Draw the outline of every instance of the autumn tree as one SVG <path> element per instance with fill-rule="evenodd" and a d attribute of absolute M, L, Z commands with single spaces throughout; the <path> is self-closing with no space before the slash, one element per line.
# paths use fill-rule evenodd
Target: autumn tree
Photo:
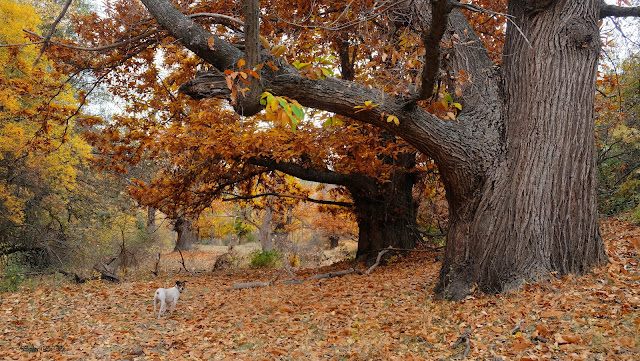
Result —
<path fill-rule="evenodd" d="M 462 299 L 475 286 L 483 292 L 500 292 L 557 273 L 583 273 L 607 261 L 598 227 L 593 110 L 600 45 L 598 21 L 607 16 L 639 16 L 640 8 L 607 5 L 599 1 L 509 1 L 505 14 L 492 14 L 508 19 L 501 49 L 489 47 L 502 42 L 479 37 L 464 12 L 490 11 L 474 5 L 445 0 L 409 0 L 390 3 L 351 2 L 346 4 L 299 1 L 283 3 L 264 0 L 256 12 L 255 1 L 249 1 L 246 13 L 230 4 L 179 1 L 177 7 L 168 0 L 141 0 L 160 27 L 206 63 L 202 72 L 180 89 L 195 98 L 227 97 L 238 113 L 248 117 L 262 111 L 261 99 L 265 92 L 297 102 L 301 106 L 332 112 L 382 129 L 401 138 L 435 161 L 446 190 L 450 223 L 444 260 L 436 293 L 443 298 Z M 324 73 L 321 66 L 293 62 L 297 54 L 276 43 L 287 38 L 309 45 L 308 52 L 321 51 L 324 34 L 342 34 L 341 43 L 351 44 L 353 52 L 353 80 L 340 79 Z M 157 39 L 159 32 L 134 4 L 125 11 L 142 14 L 127 42 L 137 41 L 138 50 Z M 266 107 L 267 116 L 296 123 L 292 108 L 281 103 L 283 110 Z M 232 27 L 245 26 L 243 44 L 219 29 L 222 22 Z M 184 56 L 182 49 L 166 56 Z M 488 30 L 500 32 L 501 25 Z M 246 24 L 236 19 L 243 14 Z M 194 71 L 200 61 L 192 61 Z M 501 51 L 502 57 L 491 57 Z"/>
<path fill-rule="evenodd" d="M 640 180 L 638 176 L 640 148 L 639 128 L 640 110 L 640 55 L 631 53 L 627 58 L 618 63 L 604 64 L 602 73 L 598 80 L 598 93 L 596 99 L 596 143 L 598 147 L 597 161 L 600 178 L 600 188 L 601 208 L 606 215 L 635 210 L 634 218 L 638 219 L 640 212 L 638 206 L 640 202 L 637 195 L 640 184 Z"/>
<path fill-rule="evenodd" d="M 400 1 L 393 9 L 407 15 L 405 26 L 414 25 L 420 32 L 425 52 L 419 83 L 405 96 L 397 96 L 353 82 L 333 78 L 311 79 L 276 59 L 278 70 L 262 68 L 260 86 L 274 94 L 291 97 L 304 106 L 331 111 L 381 127 L 403 138 L 437 163 L 447 192 L 451 224 L 437 294 L 452 299 L 462 299 L 476 284 L 481 291 L 498 292 L 547 276 L 550 272 L 581 274 L 607 261 L 598 228 L 593 117 L 593 102 L 599 52 L 598 20 L 606 16 L 637 15 L 638 10 L 607 5 L 593 0 L 585 2 L 553 1 L 509 1 L 507 27 L 501 68 L 496 68 L 459 7 L 472 7 L 449 1 Z M 246 57 L 245 53 L 200 26 L 167 0 L 143 0 L 144 5 L 161 26 L 184 45 L 221 72 L 234 68 L 238 60 Z M 430 96 L 441 68 L 449 74 L 447 81 L 465 72 L 467 83 L 450 84 L 450 90 L 460 89 L 454 97 L 463 106 L 455 121 L 438 118 L 421 108 L 417 102 Z M 235 103 L 237 111 L 249 116 L 261 109 L 257 98 L 240 96 Z M 399 118 L 399 125 L 385 121 L 388 114 Z M 379 106 L 357 111 L 368 101 Z M 247 54 L 252 50 L 252 39 L 247 39 Z M 362 8 L 375 14 L 375 10 L 362 3 Z"/>

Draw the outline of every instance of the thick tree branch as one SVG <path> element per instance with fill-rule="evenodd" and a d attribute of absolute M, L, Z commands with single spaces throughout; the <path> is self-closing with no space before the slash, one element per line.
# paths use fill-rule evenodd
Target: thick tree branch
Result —
<path fill-rule="evenodd" d="M 433 93 L 436 80 L 440 68 L 441 44 L 440 44 L 448 24 L 447 20 L 452 8 L 451 4 L 449 0 L 434 0 L 432 3 L 432 15 L 431 26 L 429 30 L 423 29 L 422 38 L 425 50 L 420 87 L 413 102 L 431 97 Z"/>
<path fill-rule="evenodd" d="M 267 157 L 250 157 L 247 162 L 254 165 L 261 166 L 276 170 L 301 179 L 323 183 L 339 185 L 347 187 L 355 187 L 367 192 L 373 192 L 377 191 L 377 186 L 375 180 L 363 175 L 344 174 L 325 169 L 320 169 L 309 167 L 304 167 L 295 163 L 285 162 L 280 162 Z"/>
<path fill-rule="evenodd" d="M 167 32 L 172 36 L 177 39 L 186 47 L 220 71 L 233 68 L 237 62 L 243 57 L 243 53 L 238 49 L 221 39 L 213 35 L 201 26 L 185 15 L 169 1 L 165 0 L 141 0 L 150 13 Z"/>
<path fill-rule="evenodd" d="M 259 0 L 244 0 L 245 30 L 245 60 L 247 69 L 252 69 L 261 62 L 260 56 L 261 44 L 259 39 L 260 31 L 260 11 Z M 262 106 L 256 101 L 260 96 L 263 91 L 261 85 L 260 80 L 251 76 L 251 83 L 249 86 L 249 90 L 246 95 L 247 101 L 239 103 L 241 109 L 240 114 L 246 113 L 251 114 L 255 113 L 261 110 Z M 246 94 L 242 94 L 243 99 Z"/>
<path fill-rule="evenodd" d="M 326 200 L 321 200 L 299 195 L 285 194 L 270 192 L 264 193 L 244 196 L 235 194 L 230 194 L 231 198 L 222 199 L 223 201 L 244 200 L 248 200 L 263 197 L 273 196 L 277 197 L 286 198 L 291 198 L 298 199 L 309 202 L 328 205 L 333 205 L 347 207 L 352 207 L 355 205 L 351 202 L 332 201 Z"/>
<path fill-rule="evenodd" d="M 612 5 L 609 5 L 602 1 L 600 12 L 600 18 L 613 17 L 640 17 L 640 6 L 632 7 L 624 7 Z"/>

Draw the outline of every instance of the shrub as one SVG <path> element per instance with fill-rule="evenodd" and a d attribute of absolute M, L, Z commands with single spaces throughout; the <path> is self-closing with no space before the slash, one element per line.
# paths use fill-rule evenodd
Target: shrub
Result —
<path fill-rule="evenodd" d="M 12 292 L 17 291 L 18 287 L 25 279 L 23 267 L 18 264 L 14 262 L 10 261 L 4 267 L 0 276 L 0 293 L 5 292 Z"/>
<path fill-rule="evenodd" d="M 250 254 L 250 268 L 269 268 L 276 267 L 280 265 L 283 259 L 283 254 L 278 251 L 274 249 L 270 251 L 258 250 L 255 251 Z"/>

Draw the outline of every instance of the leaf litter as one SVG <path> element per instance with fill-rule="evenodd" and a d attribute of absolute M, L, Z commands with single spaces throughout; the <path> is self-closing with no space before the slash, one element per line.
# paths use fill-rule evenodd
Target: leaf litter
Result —
<path fill-rule="evenodd" d="M 0 358 L 12 360 L 314 360 L 596 360 L 637 360 L 640 353 L 640 228 L 620 220 L 604 220 L 601 228 L 611 263 L 581 277 L 569 276 L 551 279 L 500 295 L 475 295 L 457 303 L 433 299 L 433 291 L 440 266 L 435 253 L 419 253 L 378 268 L 369 275 L 352 275 L 298 284 L 275 284 L 268 287 L 237 290 L 228 290 L 235 282 L 272 281 L 281 270 L 241 270 L 210 272 L 190 276 L 170 274 L 153 279 L 114 284 L 98 281 L 83 284 L 43 282 L 37 286 L 23 287 L 20 292 L 0 294 Z M 152 315 L 154 290 L 186 277 L 188 284 L 173 315 L 159 320 Z M 298 270 L 298 278 L 349 268 L 351 264 L 343 262 L 328 267 Z"/>

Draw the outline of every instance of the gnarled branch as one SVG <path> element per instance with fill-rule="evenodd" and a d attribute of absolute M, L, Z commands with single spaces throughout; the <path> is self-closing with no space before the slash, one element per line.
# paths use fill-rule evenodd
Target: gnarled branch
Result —
<path fill-rule="evenodd" d="M 632 7 L 624 7 L 606 4 L 603 0 L 602 2 L 600 12 L 600 18 L 613 17 L 640 17 L 640 6 Z"/>

